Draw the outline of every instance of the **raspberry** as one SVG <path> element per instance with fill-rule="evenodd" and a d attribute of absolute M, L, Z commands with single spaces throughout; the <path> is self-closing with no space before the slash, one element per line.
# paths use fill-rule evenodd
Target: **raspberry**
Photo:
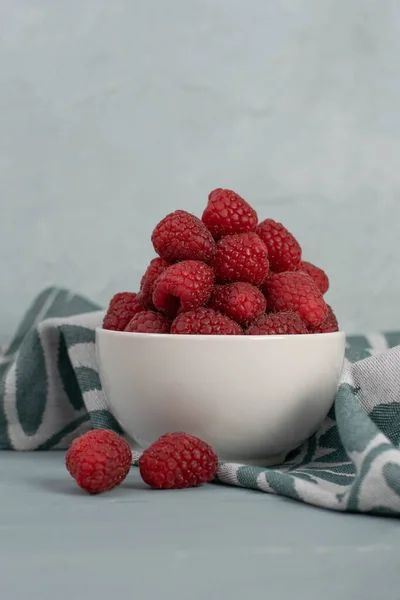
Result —
<path fill-rule="evenodd" d="M 270 267 L 273 272 L 279 272 L 295 270 L 299 265 L 301 258 L 301 247 L 294 237 L 282 224 L 271 219 L 266 219 L 258 225 L 256 232 L 263 241 L 267 247 Z"/>
<path fill-rule="evenodd" d="M 165 260 L 172 262 L 183 260 L 195 260 L 208 261 L 213 255 L 215 248 L 215 243 L 211 234 L 201 220 L 195 216 L 183 210 L 178 210 L 169 214 L 157 225 L 152 234 L 151 239 L 155 250 L 158 255 Z"/>
<path fill-rule="evenodd" d="M 315 282 L 317 286 L 320 290 L 323 295 L 328 291 L 329 287 L 329 281 L 328 277 L 324 271 L 320 268 L 311 263 L 305 261 L 301 261 L 299 265 L 298 270 L 307 273 Z"/>
<path fill-rule="evenodd" d="M 266 299 L 260 290 L 251 284 L 242 282 L 237 282 L 225 285 L 215 285 L 208 307 L 220 312 L 243 326 L 247 326 L 266 310 Z"/>
<path fill-rule="evenodd" d="M 152 297 L 154 285 L 155 281 L 164 270 L 170 266 L 170 263 L 161 258 L 157 257 L 157 258 L 152 259 L 141 280 L 140 286 L 140 290 L 137 297 L 140 302 L 144 307 L 149 309 L 153 308 Z"/>
<path fill-rule="evenodd" d="M 171 317 L 175 317 L 178 313 L 194 309 L 207 303 L 209 299 L 214 283 L 214 274 L 212 268 L 200 261 L 184 261 L 170 266 L 159 276 L 155 284 L 153 294 L 153 302 L 156 308 Z"/>
<path fill-rule="evenodd" d="M 181 432 L 176 432 L 163 435 L 147 449 L 143 453 L 139 460 L 139 467 L 141 476 L 144 482 L 153 488 L 162 489 L 179 489 L 197 486 L 212 481 L 216 474 L 218 467 L 218 460 L 216 455 L 209 445 L 197 437 Z"/>
<path fill-rule="evenodd" d="M 285 312 L 281 312 L 261 315 L 245 332 L 248 335 L 277 335 L 300 334 L 305 334 L 309 333 L 305 324 L 296 313 L 289 311 Z"/>
<path fill-rule="evenodd" d="M 249 233 L 243 233 L 224 237 L 218 242 L 214 256 L 209 265 L 213 267 L 218 282 L 222 283 L 226 283 L 238 281 L 247 282 L 256 285 L 260 285 L 265 279 L 269 271 L 268 253 L 267 248 L 257 234 L 251 232 Z"/>
<path fill-rule="evenodd" d="M 128 442 L 111 430 L 97 429 L 88 432 L 73 441 L 66 455 L 66 467 L 79 486 L 90 494 L 94 494 L 107 491 L 119 485 L 126 477 L 130 469 L 132 460 L 132 453 Z"/>
<path fill-rule="evenodd" d="M 216 240 L 220 239 L 223 236 L 255 231 L 257 226 L 258 218 L 256 211 L 242 198 L 237 194 L 230 190 L 218 188 L 210 193 L 208 199 L 208 204 L 202 215 L 202 220 Z"/>
<path fill-rule="evenodd" d="M 325 320 L 321 324 L 320 326 L 309 329 L 310 333 L 330 333 L 339 331 L 339 327 L 337 319 L 330 305 L 327 305 L 328 310 L 328 314 Z"/>
<path fill-rule="evenodd" d="M 285 272 L 272 275 L 265 284 L 264 291 L 266 293 L 269 309 L 274 312 L 287 311 L 292 311 L 297 313 L 307 326 L 315 327 L 319 326 L 323 322 L 327 315 L 327 306 L 320 291 L 310 276 L 302 272 Z"/>
<path fill-rule="evenodd" d="M 171 327 L 171 334 L 202 335 L 241 335 L 243 332 L 239 325 L 228 317 L 210 308 L 199 308 L 195 310 L 183 313 L 174 320 Z"/>
<path fill-rule="evenodd" d="M 126 327 L 125 331 L 130 332 L 153 333 L 159 333 L 164 334 L 169 333 L 171 324 L 167 317 L 154 311 L 149 310 L 136 314 Z"/>
<path fill-rule="evenodd" d="M 126 292 L 122 292 L 114 295 L 110 302 L 108 309 L 103 321 L 103 329 L 123 331 L 131 319 L 138 313 L 145 310 L 139 301 L 136 293 Z"/>

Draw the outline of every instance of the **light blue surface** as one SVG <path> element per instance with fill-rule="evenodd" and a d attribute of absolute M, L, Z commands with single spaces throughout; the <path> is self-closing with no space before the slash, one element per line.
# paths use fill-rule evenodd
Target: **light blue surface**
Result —
<path fill-rule="evenodd" d="M 400 153 L 400 24 L 397 0 L 247 0 L 150 0 L 139 2 L 124 0 L 4 0 L 0 4 L 0 203 L 2 217 L 0 221 L 0 342 L 8 338 L 33 297 L 47 284 L 59 284 L 105 303 L 115 291 L 136 288 L 146 264 L 153 255 L 149 235 L 156 222 L 172 209 L 183 208 L 201 214 L 208 192 L 215 187 L 232 187 L 252 201 L 262 217 L 280 218 L 300 237 L 306 258 L 319 262 L 331 274 L 332 290 L 328 298 L 337 311 L 343 328 L 349 333 L 398 329 L 400 282 L 400 171 L 397 164 Z"/>
<path fill-rule="evenodd" d="M 4 598 L 15 600 L 37 597 L 46 600 L 80 598 L 99 600 L 113 598 L 197 600 L 241 600 L 245 598 L 275 598 L 281 600 L 353 600 L 358 597 L 367 600 L 398 600 L 399 578 L 400 524 L 399 520 L 332 513 L 261 493 L 213 485 L 191 490 L 164 492 L 150 490 L 141 481 L 137 470 L 133 469 L 123 487 L 101 496 L 90 497 L 79 490 L 64 468 L 64 453 L 17 454 L 2 452 L 0 459 L 0 491 L 1 497 L 0 540 L 1 587 Z"/>

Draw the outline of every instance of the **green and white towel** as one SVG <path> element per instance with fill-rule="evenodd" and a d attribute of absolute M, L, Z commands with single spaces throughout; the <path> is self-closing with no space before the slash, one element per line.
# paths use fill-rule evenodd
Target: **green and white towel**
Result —
<path fill-rule="evenodd" d="M 334 407 L 317 433 L 302 446 L 289 455 L 285 464 L 278 468 L 261 468 L 221 462 L 217 476 L 218 482 L 287 496 L 300 501 L 339 511 L 355 511 L 400 516 L 400 332 L 348 337 L 346 359 Z M 95 327 L 101 323 L 103 314 L 94 303 L 61 289 L 53 288 L 44 291 L 34 302 L 22 321 L 12 342 L 0 357 L 0 450 L 47 450 L 67 448 L 73 438 L 92 428 L 107 427 L 120 432 L 119 426 L 108 408 L 98 375 L 95 352 Z"/>

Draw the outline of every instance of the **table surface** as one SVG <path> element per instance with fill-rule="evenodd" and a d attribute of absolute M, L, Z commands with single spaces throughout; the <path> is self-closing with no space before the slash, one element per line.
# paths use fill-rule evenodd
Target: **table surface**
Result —
<path fill-rule="evenodd" d="M 0 527 L 0 583 L 3 597 L 8 600 L 21 600 L 30 597 L 53 600 L 124 598 L 151 600 L 234 600 L 251 596 L 275 599 L 372 600 L 398 600 L 400 596 L 400 520 L 334 513 L 258 492 L 212 484 L 195 489 L 172 491 L 151 491 L 140 479 L 137 469 L 133 468 L 124 485 L 104 495 L 88 496 L 78 489 L 64 468 L 64 453 L 16 453 L 2 452 L 0 456 L 1 516 Z"/>

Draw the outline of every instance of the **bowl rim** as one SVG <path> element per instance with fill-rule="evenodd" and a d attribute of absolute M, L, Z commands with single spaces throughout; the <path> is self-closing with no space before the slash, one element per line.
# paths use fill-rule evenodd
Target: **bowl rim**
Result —
<path fill-rule="evenodd" d="M 184 334 L 180 335 L 176 334 L 149 333 L 120 331 L 105 329 L 99 325 L 95 330 L 97 334 L 113 337 L 129 337 L 139 339 L 153 339 L 194 340 L 221 340 L 221 343 L 227 343 L 227 341 L 223 342 L 222 340 L 236 340 L 254 340 L 254 342 L 262 340 L 291 340 L 295 339 L 299 340 L 310 339 L 342 339 L 346 337 L 345 332 L 341 330 L 337 332 L 323 333 L 291 334 L 263 335 L 223 335 L 209 334 L 205 335 L 193 334 Z M 232 343 L 238 343 L 237 341 Z"/>

